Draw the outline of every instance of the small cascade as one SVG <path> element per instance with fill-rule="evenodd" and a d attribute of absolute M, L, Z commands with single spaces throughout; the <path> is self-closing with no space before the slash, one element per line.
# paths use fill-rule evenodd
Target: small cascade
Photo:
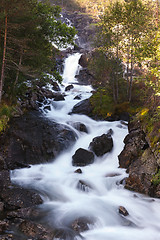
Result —
<path fill-rule="evenodd" d="M 69 114 L 76 103 L 91 96 L 92 86 L 79 86 L 76 82 L 75 75 L 79 72 L 79 68 L 78 62 L 81 54 L 77 53 L 68 57 L 65 62 L 63 77 L 63 84 L 60 89 L 64 94 L 65 88 L 68 84 L 73 84 L 73 88 L 69 91 L 65 92 L 65 101 L 51 102 L 51 111 L 46 111 L 45 116 L 59 123 L 65 124 L 77 132 L 77 141 L 71 148 L 62 153 L 51 163 L 40 165 L 35 165 L 28 169 L 18 169 L 11 172 L 11 176 L 13 183 L 18 184 L 26 188 L 35 189 L 40 193 L 44 201 L 40 209 L 44 212 L 44 221 L 54 229 L 57 229 L 54 240 L 78 240 L 82 239 L 89 240 L 160 240 L 160 200 L 156 199 L 152 199 L 143 195 L 126 190 L 121 183 L 127 176 L 125 169 L 119 169 L 118 156 L 123 149 L 124 145 L 123 140 L 128 132 L 127 126 L 120 122 L 95 121 L 87 116 L 75 114 Z M 72 157 L 79 148 L 89 150 L 89 145 L 94 138 L 108 132 L 112 128 L 113 150 L 101 156 L 95 156 L 94 163 L 84 166 L 76 167 L 72 165 Z M 75 127 L 77 122 L 84 124 L 87 130 L 86 132 L 80 132 Z M 82 96 L 81 100 L 74 99 L 78 95 Z"/>

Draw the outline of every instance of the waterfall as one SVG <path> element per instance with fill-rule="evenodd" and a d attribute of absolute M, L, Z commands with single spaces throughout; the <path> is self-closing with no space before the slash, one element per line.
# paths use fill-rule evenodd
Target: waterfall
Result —
<path fill-rule="evenodd" d="M 31 168 L 20 169 L 11 171 L 11 178 L 14 184 L 18 184 L 26 188 L 36 189 L 42 195 L 44 202 L 41 207 L 45 214 L 44 220 L 51 226 L 56 229 L 63 229 L 69 234 L 64 237 L 55 236 L 54 240 L 58 239 L 75 240 L 73 239 L 98 240 L 160 240 L 160 200 L 156 199 L 152 199 L 143 195 L 126 190 L 120 182 L 127 177 L 126 169 L 119 169 L 118 156 L 123 149 L 124 145 L 123 140 L 128 132 L 127 126 L 119 121 L 112 122 L 102 121 L 95 121 L 87 116 L 75 114 L 69 114 L 74 105 L 80 101 L 89 98 L 93 89 L 91 86 L 78 86 L 75 76 L 78 72 L 79 67 L 78 62 L 80 54 L 76 53 L 68 57 L 65 62 L 63 77 L 64 80 L 61 87 L 62 93 L 67 85 L 72 83 L 74 88 L 66 92 L 65 101 L 52 102 L 51 110 L 44 114 L 55 122 L 66 124 L 77 132 L 78 139 L 71 149 L 67 150 L 61 154 L 51 163 L 31 166 Z M 75 172 L 78 167 L 72 166 L 72 157 L 78 148 L 88 149 L 89 145 L 93 138 L 108 132 L 109 128 L 113 130 L 113 150 L 100 157 L 96 157 L 94 163 L 84 167 L 81 167 L 82 173 Z M 72 227 L 73 222 L 79 218 L 86 219 L 87 227 L 80 235 L 76 235 Z M 74 127 L 75 122 L 85 123 L 88 133 L 82 132 L 78 132 Z M 118 212 L 121 205 L 128 211 L 128 215 L 124 216 Z M 74 100 L 75 96 L 81 94 L 81 100 Z"/>

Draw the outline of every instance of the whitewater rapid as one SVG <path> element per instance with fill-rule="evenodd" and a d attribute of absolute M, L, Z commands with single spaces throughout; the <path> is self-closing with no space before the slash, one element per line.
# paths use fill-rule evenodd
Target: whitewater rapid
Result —
<path fill-rule="evenodd" d="M 44 219 L 51 227 L 58 229 L 69 229 L 73 231 L 71 227 L 73 222 L 80 217 L 92 220 L 88 224 L 89 229 L 76 236 L 74 234 L 64 238 L 55 237 L 54 240 L 61 239 L 71 240 L 75 239 L 96 240 L 160 240 L 160 201 L 157 199 L 150 198 L 143 195 L 126 190 L 121 184 L 127 175 L 125 169 L 119 169 L 118 156 L 123 149 L 124 145 L 123 141 L 128 132 L 127 123 L 119 121 L 112 122 L 102 121 L 96 121 L 84 115 L 73 114 L 69 114 L 75 104 L 82 100 L 89 98 L 92 94 L 92 87 L 79 85 L 75 76 L 79 73 L 80 67 L 78 62 L 81 55 L 78 52 L 66 58 L 64 65 L 63 81 L 60 87 L 62 94 L 70 83 L 75 87 L 69 91 L 65 92 L 65 101 L 51 102 L 51 111 L 44 112 L 45 116 L 54 121 L 67 125 L 77 133 L 77 141 L 72 147 L 59 155 L 52 163 L 36 165 L 27 168 L 11 171 L 11 178 L 13 183 L 18 184 L 26 188 L 35 189 L 41 194 L 44 202 L 41 207 L 45 214 Z M 101 157 L 96 157 L 94 163 L 85 167 L 81 167 L 82 173 L 75 173 L 76 167 L 72 166 L 72 157 L 78 148 L 88 149 L 90 143 L 94 137 L 107 133 L 109 129 L 113 129 L 113 150 Z M 80 132 L 73 127 L 75 122 L 83 123 L 87 127 L 88 133 Z M 124 206 L 130 215 L 124 216 L 119 213 L 119 206 Z M 83 190 L 79 187 L 80 183 L 85 183 Z M 77 95 L 81 95 L 81 100 L 74 99 Z"/>

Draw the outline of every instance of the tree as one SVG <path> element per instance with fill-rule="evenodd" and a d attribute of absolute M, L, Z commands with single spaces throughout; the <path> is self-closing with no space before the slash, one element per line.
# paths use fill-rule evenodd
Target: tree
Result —
<path fill-rule="evenodd" d="M 59 19 L 60 7 L 56 6 L 52 6 L 45 2 L 37 2 L 37 0 L 1 0 L 3 4 L 1 6 L 0 12 L 3 13 L 0 20 L 3 24 L 1 29 L 0 42 L 2 49 L 0 56 L 3 61 L 1 63 L 1 77 L 2 81 L 0 82 L 1 94 L 3 89 L 7 89 L 7 87 L 13 90 L 17 87 L 19 81 L 24 81 L 26 76 L 31 79 L 39 77 L 42 73 L 49 72 L 53 68 L 55 48 L 52 43 L 54 43 L 59 46 L 63 46 L 68 43 L 73 43 L 73 39 L 76 32 L 75 29 L 64 24 Z M 1 100 L 2 94 L 0 97 L 0 102 Z"/>
<path fill-rule="evenodd" d="M 123 3 L 121 3 L 118 1 L 114 3 L 109 5 L 102 16 L 99 26 L 100 29 L 99 34 L 99 43 L 98 47 L 102 46 L 105 52 L 111 52 L 115 55 L 117 60 L 120 59 L 126 64 L 127 76 L 127 84 L 128 82 L 127 92 L 128 100 L 131 101 L 132 84 L 133 80 L 133 75 L 134 65 L 140 60 L 139 55 L 141 55 L 141 62 L 145 59 L 142 56 L 141 51 L 144 40 L 150 34 L 154 35 L 153 18 L 153 13 L 149 4 L 146 3 L 141 0 L 130 0 Z M 116 91 L 118 91 L 118 81 L 115 77 L 116 86 L 117 84 Z M 118 100 L 118 92 L 116 97 Z M 149 48 L 147 45 L 147 49 Z"/>

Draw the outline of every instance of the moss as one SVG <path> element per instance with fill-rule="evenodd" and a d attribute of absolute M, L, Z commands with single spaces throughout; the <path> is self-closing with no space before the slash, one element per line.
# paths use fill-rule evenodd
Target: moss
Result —
<path fill-rule="evenodd" d="M 160 184 L 160 169 L 156 174 L 152 176 L 152 180 L 150 181 L 154 184 L 152 185 L 158 186 L 156 185 Z"/>
<path fill-rule="evenodd" d="M 8 126 L 8 123 L 11 117 L 12 113 L 14 109 L 14 107 L 6 104 L 1 104 L 0 107 L 0 134 L 5 131 Z"/>

